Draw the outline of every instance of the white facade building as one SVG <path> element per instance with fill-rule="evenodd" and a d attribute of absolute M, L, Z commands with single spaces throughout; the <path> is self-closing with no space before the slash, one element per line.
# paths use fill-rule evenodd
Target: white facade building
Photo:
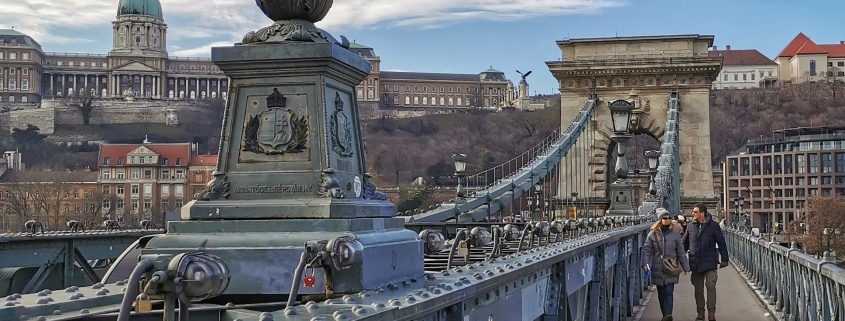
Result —
<path fill-rule="evenodd" d="M 775 86 L 778 78 L 778 65 L 773 61 L 755 49 L 733 50 L 729 45 L 723 50 L 719 50 L 715 46 L 708 52 L 709 56 L 719 56 L 723 57 L 723 67 L 718 78 L 713 81 L 713 89 L 723 89 L 766 88 Z"/>

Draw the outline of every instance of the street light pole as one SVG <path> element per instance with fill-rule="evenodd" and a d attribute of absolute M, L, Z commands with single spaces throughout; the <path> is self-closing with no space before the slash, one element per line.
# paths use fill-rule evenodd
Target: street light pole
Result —
<path fill-rule="evenodd" d="M 455 164 L 455 175 L 457 179 L 457 199 L 463 199 L 465 196 L 464 190 L 462 184 L 462 179 L 465 175 L 467 155 L 465 154 L 454 154 L 452 157 Z"/>
<path fill-rule="evenodd" d="M 627 181 L 628 171 L 628 167 L 625 155 L 625 143 L 632 137 L 629 132 L 629 126 L 631 122 L 632 113 L 635 107 L 634 102 L 629 100 L 615 100 L 609 104 L 614 133 L 610 138 L 617 144 L 617 159 L 615 168 L 616 180 L 610 186 L 610 195 L 611 205 L 606 215 L 616 216 L 619 215 L 634 215 L 634 209 L 631 203 L 631 197 L 632 185 Z"/>
<path fill-rule="evenodd" d="M 647 158 L 648 173 L 650 178 L 647 196 L 646 197 L 646 202 L 657 202 L 655 181 L 658 167 L 659 165 L 659 160 L 660 152 L 655 150 L 645 151 L 646 160 Z"/>

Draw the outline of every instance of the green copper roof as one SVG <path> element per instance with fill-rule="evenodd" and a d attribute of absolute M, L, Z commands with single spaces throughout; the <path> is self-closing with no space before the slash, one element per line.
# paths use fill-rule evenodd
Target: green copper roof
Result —
<path fill-rule="evenodd" d="M 502 73 L 502 72 L 492 68 L 492 66 L 487 70 L 481 73 Z"/>
<path fill-rule="evenodd" d="M 149 16 L 161 19 L 163 19 L 161 5 L 159 0 L 120 0 L 117 13 L 118 16 L 125 15 L 140 15 Z"/>

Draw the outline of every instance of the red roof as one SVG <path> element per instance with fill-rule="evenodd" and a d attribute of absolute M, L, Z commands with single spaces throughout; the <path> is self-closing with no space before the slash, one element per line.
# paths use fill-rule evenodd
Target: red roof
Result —
<path fill-rule="evenodd" d="M 811 40 L 802 33 L 799 33 L 781 52 L 777 57 L 791 57 L 802 54 L 826 54 L 831 58 L 845 58 L 845 45 L 844 43 L 829 45 L 818 45 Z"/>
<path fill-rule="evenodd" d="M 841 43 L 839 44 L 828 44 L 818 45 L 822 48 L 828 53 L 828 57 L 831 58 L 845 58 L 845 44 Z"/>
<path fill-rule="evenodd" d="M 723 65 L 730 66 L 755 65 L 777 65 L 773 61 L 758 51 L 753 49 L 743 50 L 738 50 L 728 49 L 726 50 L 712 50 L 708 52 L 708 55 L 712 57 L 723 57 Z"/>
<path fill-rule="evenodd" d="M 191 158 L 189 166 L 193 167 L 196 166 L 216 166 L 218 158 L 218 155 L 195 155 Z"/>
<path fill-rule="evenodd" d="M 811 40 L 802 33 L 799 33 L 778 55 L 777 57 L 791 57 L 795 55 L 798 51 L 804 44 L 806 42 Z"/>
<path fill-rule="evenodd" d="M 123 158 L 126 165 L 126 155 L 129 153 L 142 146 L 146 147 L 163 157 L 168 159 L 168 166 L 187 167 L 191 157 L 191 143 L 160 143 L 158 144 L 105 144 L 100 147 L 98 159 L 98 167 L 103 167 L 103 161 L 106 157 L 110 158 L 109 166 L 117 166 L 117 162 L 118 158 Z M 177 159 L 181 159 L 181 165 L 175 165 Z"/>

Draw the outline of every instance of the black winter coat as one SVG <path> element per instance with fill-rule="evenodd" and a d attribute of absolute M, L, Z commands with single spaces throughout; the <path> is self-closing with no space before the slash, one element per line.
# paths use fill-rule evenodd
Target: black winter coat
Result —
<path fill-rule="evenodd" d="M 705 215 L 705 220 L 701 223 L 694 221 L 688 225 L 687 230 L 684 236 L 684 246 L 689 252 L 689 263 L 692 272 L 697 272 L 702 273 L 718 269 L 720 262 L 725 262 L 729 261 L 727 247 L 723 233 L 718 223 L 712 220 L 712 216 L 709 213 Z"/>

